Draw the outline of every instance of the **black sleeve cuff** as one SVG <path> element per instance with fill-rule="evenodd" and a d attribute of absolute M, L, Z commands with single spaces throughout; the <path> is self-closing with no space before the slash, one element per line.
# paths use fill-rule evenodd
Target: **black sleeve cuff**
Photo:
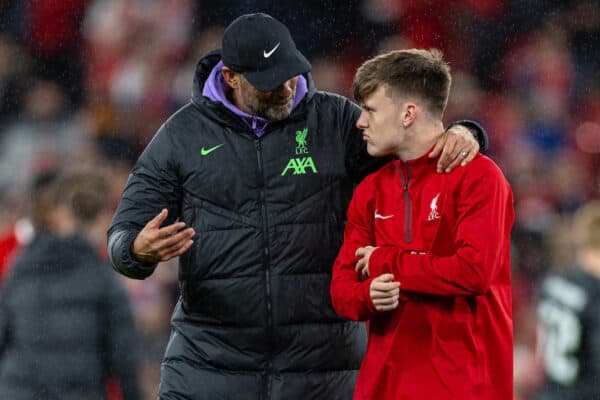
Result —
<path fill-rule="evenodd" d="M 471 120 L 460 120 L 450 123 L 446 129 L 446 131 L 456 125 L 461 125 L 465 127 L 470 130 L 473 135 L 478 142 L 480 146 L 480 153 L 487 154 L 489 147 L 489 140 L 488 135 L 486 131 L 478 122 Z"/>
<path fill-rule="evenodd" d="M 152 274 L 156 268 L 157 264 L 142 263 L 134 258 L 131 252 L 131 247 L 138 232 L 131 232 L 124 230 L 111 232 L 109 235 L 108 244 L 108 252 L 109 258 L 114 269 L 118 272 L 128 277 L 135 279 L 144 279 Z"/>

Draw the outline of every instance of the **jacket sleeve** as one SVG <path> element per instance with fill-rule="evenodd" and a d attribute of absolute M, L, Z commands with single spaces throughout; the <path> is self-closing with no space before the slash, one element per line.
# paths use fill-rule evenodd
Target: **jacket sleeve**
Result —
<path fill-rule="evenodd" d="M 164 208 L 168 208 L 168 217 L 164 224 L 168 225 L 174 222 L 180 214 L 182 193 L 178 171 L 176 158 L 171 155 L 175 152 L 168 126 L 164 125 L 149 144 L 139 158 L 130 175 L 108 232 L 108 254 L 114 269 L 126 276 L 137 279 L 143 279 L 152 274 L 157 264 L 147 264 L 135 260 L 131 252 L 131 248 L 134 240 L 142 228 Z"/>
<path fill-rule="evenodd" d="M 355 253 L 358 248 L 375 243 L 371 224 L 366 221 L 364 217 L 366 212 L 364 202 L 361 201 L 362 186 L 359 186 L 356 191 L 350 204 L 347 215 L 348 220 L 345 228 L 343 244 L 334 263 L 330 291 L 333 307 L 338 314 L 349 319 L 362 321 L 370 319 L 376 312 L 369 295 L 369 289 L 372 278 L 361 282 L 355 269 L 357 259 Z M 363 203 L 362 207 L 358 203 Z"/>
<path fill-rule="evenodd" d="M 475 121 L 466 119 L 462 120 L 455 121 L 447 126 L 446 131 L 452 127 L 456 125 L 461 125 L 465 127 L 470 130 L 473 135 L 478 142 L 480 146 L 479 152 L 483 154 L 487 154 L 489 147 L 489 138 L 487 133 L 483 126 Z"/>
<path fill-rule="evenodd" d="M 500 170 L 494 166 L 486 171 L 478 178 L 464 185 L 458 191 L 456 228 L 454 240 L 456 251 L 450 256 L 438 256 L 430 254 L 414 254 L 395 246 L 378 247 L 372 254 L 369 261 L 369 270 L 372 277 L 388 272 L 392 273 L 402 286 L 402 290 L 429 294 L 454 296 L 461 295 L 480 295 L 487 292 L 501 265 L 508 261 L 502 259 L 509 241 L 510 231 L 514 217 L 511 191 Z"/>
<path fill-rule="evenodd" d="M 107 299 L 105 311 L 105 318 L 107 326 L 103 329 L 104 335 L 104 342 L 106 347 L 108 375 L 118 380 L 124 400 L 142 400 L 139 377 L 139 342 L 134 324 L 129 298 L 124 287 L 114 274 L 108 278 L 109 285 L 106 291 Z"/>

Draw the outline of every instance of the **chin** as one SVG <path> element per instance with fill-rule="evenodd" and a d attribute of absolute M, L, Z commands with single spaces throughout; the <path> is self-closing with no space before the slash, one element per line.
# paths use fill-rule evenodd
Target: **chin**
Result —
<path fill-rule="evenodd" d="M 382 152 L 375 148 L 369 144 L 367 144 L 367 151 L 370 156 L 375 157 L 381 157 L 383 156 Z"/>

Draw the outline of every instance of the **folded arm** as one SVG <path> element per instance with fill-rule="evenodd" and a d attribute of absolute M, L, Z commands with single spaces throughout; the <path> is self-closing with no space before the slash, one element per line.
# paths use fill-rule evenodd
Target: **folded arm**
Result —
<path fill-rule="evenodd" d="M 499 266 L 503 264 L 503 260 L 513 219 L 512 196 L 510 189 L 499 171 L 490 170 L 478 179 L 461 190 L 461 198 L 458 203 L 455 240 L 456 252 L 449 256 L 442 256 L 412 252 L 397 246 L 378 247 L 370 255 L 368 265 L 370 276 L 376 276 L 386 273 L 391 273 L 401 282 L 403 291 L 409 291 L 440 295 L 480 295 L 486 293 L 497 274 Z"/>

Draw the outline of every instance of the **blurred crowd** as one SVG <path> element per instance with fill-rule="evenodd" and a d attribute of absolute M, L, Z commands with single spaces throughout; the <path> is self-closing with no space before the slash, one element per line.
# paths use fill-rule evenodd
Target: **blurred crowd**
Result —
<path fill-rule="evenodd" d="M 354 69 L 367 58 L 387 49 L 415 47 L 439 47 L 452 66 L 454 80 L 445 121 L 468 118 L 480 121 L 490 134 L 490 156 L 502 167 L 514 189 L 517 220 L 512 235 L 515 342 L 515 386 L 520 400 L 531 399 L 543 377 L 536 351 L 536 302 L 540 280 L 550 271 L 569 268 L 574 262 L 570 231 L 571 217 L 577 208 L 600 194 L 600 3 L 592 0 L 365 0 L 306 0 L 302 2 L 254 0 L 62 0 L 0 0 L 0 274 L 7 269 L 11 258 L 32 233 L 27 223 L 30 186 L 36 176 L 50 169 L 78 170 L 88 168 L 110 176 L 104 223 L 97 230 L 104 233 L 133 162 L 165 119 L 189 100 L 196 60 L 206 52 L 219 47 L 223 28 L 235 17 L 246 12 L 265 11 L 284 22 L 313 66 L 312 74 L 318 89 L 349 95 Z M 169 335 L 169 315 L 178 295 L 176 263 L 161 266 L 145 281 L 123 279 L 129 293 L 144 350 L 141 374 L 147 399 L 155 398 L 162 352 Z"/>

